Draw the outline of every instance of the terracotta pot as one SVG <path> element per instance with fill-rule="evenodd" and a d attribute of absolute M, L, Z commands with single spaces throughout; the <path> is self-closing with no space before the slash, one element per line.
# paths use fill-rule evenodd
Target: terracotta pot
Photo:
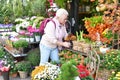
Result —
<path fill-rule="evenodd" d="M 17 77 L 18 73 L 16 72 L 17 73 L 12 73 L 11 76 L 12 77 L 14 78 Z"/>

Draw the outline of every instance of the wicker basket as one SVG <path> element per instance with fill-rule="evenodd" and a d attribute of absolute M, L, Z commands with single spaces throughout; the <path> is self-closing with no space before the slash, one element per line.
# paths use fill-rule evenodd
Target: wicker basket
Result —
<path fill-rule="evenodd" d="M 20 76 L 20 78 L 22 78 L 23 79 L 28 77 L 28 72 L 20 71 L 18 71 Z"/>
<path fill-rule="evenodd" d="M 90 44 L 83 42 L 77 41 L 73 41 L 73 50 L 82 51 L 80 52 L 88 53 L 90 49 Z"/>

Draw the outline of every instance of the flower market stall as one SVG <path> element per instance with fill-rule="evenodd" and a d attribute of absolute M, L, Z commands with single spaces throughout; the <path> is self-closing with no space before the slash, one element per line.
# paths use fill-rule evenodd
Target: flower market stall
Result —
<path fill-rule="evenodd" d="M 3 6 L 2 3 L 5 3 L 3 8 L 2 8 L 0 12 L 1 16 L 0 23 L 0 73 L 4 73 L 5 72 L 9 74 L 14 73 L 12 72 L 18 73 L 19 69 L 22 69 L 27 70 L 31 80 L 120 80 L 120 71 L 119 67 L 120 63 L 120 33 L 119 35 L 120 29 L 120 4 L 118 0 L 74 0 L 21 0 L 7 0 L 8 2 L 2 0 L 0 1 L 0 5 Z M 49 61 L 49 62 L 42 65 L 39 65 L 40 55 L 38 44 L 39 44 L 41 38 L 41 34 L 39 32 L 39 28 L 42 20 L 47 17 L 52 17 L 55 15 L 55 11 L 60 7 L 64 7 L 66 6 L 70 15 L 68 19 L 68 24 L 67 29 L 69 33 L 69 35 L 63 40 L 70 42 L 72 47 L 68 48 L 64 48 L 59 52 L 60 60 L 60 64 L 57 64 L 54 62 Z M 74 4 L 78 1 L 80 2 L 79 9 L 81 10 L 76 10 L 78 3 L 77 2 L 75 6 Z M 26 62 L 30 63 L 30 65 L 22 67 Z M 80 18 L 80 19 L 81 20 L 77 21 L 76 17 Z M 78 22 L 79 22 L 81 26 L 79 27 L 77 23 Z M 16 64 L 20 64 L 20 68 L 18 65 L 16 68 Z M 4 78 L 9 78 L 9 76 L 8 76 Z M 72 8 L 75 9 L 73 12 Z M 86 29 L 81 29 L 84 27 Z M 14 5 L 14 8 L 11 7 Z M 76 12 L 78 12 L 77 16 Z M 9 13 L 6 12 L 8 11 Z M 10 19 L 13 18 L 15 19 Z"/>

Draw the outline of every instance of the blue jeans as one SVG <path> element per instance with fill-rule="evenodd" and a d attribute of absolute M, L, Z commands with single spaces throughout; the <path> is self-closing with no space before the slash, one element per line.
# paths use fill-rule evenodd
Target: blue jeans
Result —
<path fill-rule="evenodd" d="M 39 45 L 40 51 L 40 64 L 44 64 L 44 63 L 48 62 L 49 58 L 54 62 L 59 63 L 59 54 L 58 56 L 59 53 L 58 48 L 54 48 L 46 47 L 45 45 L 41 44 Z"/>

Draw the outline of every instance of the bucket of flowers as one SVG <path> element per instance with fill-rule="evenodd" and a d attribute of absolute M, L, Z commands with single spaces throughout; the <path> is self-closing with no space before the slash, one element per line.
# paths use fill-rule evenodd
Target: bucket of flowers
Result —
<path fill-rule="evenodd" d="M 13 68 L 14 62 L 14 61 L 13 57 L 8 54 L 8 53 L 3 50 L 3 48 L 0 48 L 0 72 L 4 79 L 5 80 L 9 80 L 9 71 Z"/>
<path fill-rule="evenodd" d="M 4 79 L 5 80 L 9 80 L 9 74 L 10 68 L 11 70 L 13 66 L 11 66 L 15 63 L 14 62 L 11 56 L 6 53 L 3 49 L 2 47 L 0 50 L 0 72 Z"/>
<path fill-rule="evenodd" d="M 28 32 L 33 33 L 35 38 L 36 42 L 40 41 L 40 33 L 38 28 L 31 26 L 30 26 L 27 28 Z"/>
<path fill-rule="evenodd" d="M 50 63 L 46 63 L 44 64 L 39 66 L 35 68 L 32 72 L 31 76 L 31 80 L 53 80 L 57 79 L 60 72 L 60 68 L 57 66 Z"/>
<path fill-rule="evenodd" d="M 9 80 L 9 73 L 10 65 L 6 65 L 7 63 L 8 62 L 4 60 L 0 60 L 0 70 L 2 75 L 4 79 L 5 80 Z"/>

